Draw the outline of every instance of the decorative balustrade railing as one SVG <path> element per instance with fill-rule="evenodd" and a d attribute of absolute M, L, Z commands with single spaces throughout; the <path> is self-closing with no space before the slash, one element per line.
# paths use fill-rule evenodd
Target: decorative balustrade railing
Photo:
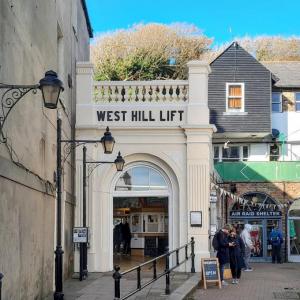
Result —
<path fill-rule="evenodd" d="M 162 103 L 165 102 L 186 102 L 188 99 L 188 81 L 182 80 L 159 80 L 155 81 L 98 81 L 94 82 L 94 94 L 93 101 L 96 103 L 113 103 L 156 102 Z"/>

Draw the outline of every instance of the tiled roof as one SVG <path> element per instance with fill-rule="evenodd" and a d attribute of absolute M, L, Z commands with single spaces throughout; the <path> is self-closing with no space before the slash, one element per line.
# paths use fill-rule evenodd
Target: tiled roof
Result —
<path fill-rule="evenodd" d="M 274 74 L 278 79 L 278 80 L 275 84 L 276 87 L 298 88 L 300 88 L 300 61 L 283 61 L 281 62 L 261 62 L 264 66 L 270 70 L 272 74 Z"/>

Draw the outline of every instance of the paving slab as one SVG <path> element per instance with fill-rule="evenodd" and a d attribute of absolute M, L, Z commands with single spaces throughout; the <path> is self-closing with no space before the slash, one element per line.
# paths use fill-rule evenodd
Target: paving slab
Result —
<path fill-rule="evenodd" d="M 233 285 L 228 279 L 229 285 L 219 289 L 215 286 L 209 286 L 207 290 L 201 289 L 198 288 L 192 295 L 187 298 L 189 300 L 203 299 L 208 300 L 222 299 L 223 300 L 263 300 L 286 299 L 296 299 L 300 300 L 300 263 L 286 263 L 282 264 L 262 263 L 250 264 L 253 268 L 253 272 L 243 272 L 239 285 Z"/>
<path fill-rule="evenodd" d="M 114 299 L 114 281 L 112 278 L 112 272 L 107 273 L 91 273 L 87 279 L 80 282 L 78 279 L 73 279 L 67 280 L 64 284 L 64 288 L 65 300 L 107 300 Z M 162 277 L 152 284 L 146 287 L 128 299 L 131 300 L 142 300 L 147 299 L 152 300 L 161 300 L 172 299 L 172 294 L 169 296 L 165 294 L 165 277 Z M 192 276 L 188 273 L 171 272 L 170 276 L 171 282 L 170 290 L 171 288 L 171 293 L 176 290 Z M 136 288 L 137 283 L 135 274 L 128 274 L 128 276 L 125 275 L 121 280 L 121 296 L 125 295 Z M 152 275 L 149 273 L 144 273 L 142 276 L 142 284 L 150 280 Z"/>

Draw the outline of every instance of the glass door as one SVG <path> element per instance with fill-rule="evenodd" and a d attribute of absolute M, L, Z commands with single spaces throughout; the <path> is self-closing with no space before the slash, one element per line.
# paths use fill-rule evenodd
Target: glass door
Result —
<path fill-rule="evenodd" d="M 254 247 L 251 252 L 251 257 L 252 257 L 254 261 L 258 259 L 259 260 L 265 256 L 264 249 L 265 248 L 264 241 L 264 239 L 265 241 L 263 227 L 264 229 L 263 222 L 265 220 L 249 220 L 249 222 L 248 223 L 252 225 L 252 229 L 250 233 L 250 234 L 253 244 Z"/>
<path fill-rule="evenodd" d="M 295 217 L 293 218 L 290 217 L 288 226 L 289 232 L 289 245 L 288 243 L 289 249 L 289 261 L 294 262 L 300 262 L 300 218 Z"/>

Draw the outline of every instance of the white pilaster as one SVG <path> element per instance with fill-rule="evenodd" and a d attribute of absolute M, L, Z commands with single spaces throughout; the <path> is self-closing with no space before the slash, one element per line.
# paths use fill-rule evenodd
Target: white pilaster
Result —
<path fill-rule="evenodd" d="M 209 124 L 208 94 L 208 75 L 211 70 L 209 65 L 206 62 L 194 60 L 189 62 L 188 61 L 189 75 L 189 80 L 188 78 L 189 86 L 189 100 L 187 118 L 187 122 L 190 126 L 190 124 L 195 124 L 199 125 L 204 124 Z"/>
<path fill-rule="evenodd" d="M 209 246 L 209 206 L 210 184 L 210 176 L 212 161 L 212 148 L 211 143 L 212 137 L 212 133 L 216 130 L 214 125 L 209 125 L 208 92 L 208 75 L 210 71 L 210 67 L 207 63 L 200 61 L 192 61 L 188 63 L 189 71 L 189 97 L 187 121 L 187 125 L 184 127 L 186 136 L 187 150 L 187 196 L 188 240 L 193 236 L 195 239 L 195 265 L 196 271 L 200 271 L 201 266 L 200 262 L 202 257 L 210 257 Z M 191 227 L 190 222 L 190 211 L 202 211 L 202 227 Z"/>

